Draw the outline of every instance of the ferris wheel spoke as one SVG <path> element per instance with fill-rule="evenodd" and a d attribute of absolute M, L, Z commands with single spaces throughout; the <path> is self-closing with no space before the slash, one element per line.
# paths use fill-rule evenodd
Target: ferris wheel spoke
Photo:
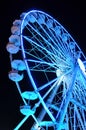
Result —
<path fill-rule="evenodd" d="M 47 83 L 42 86 L 41 85 L 38 89 L 38 91 L 40 91 L 44 89 L 53 83 L 57 81 L 58 78 L 56 78 Z"/>
<path fill-rule="evenodd" d="M 42 58 L 39 57 L 35 51 L 34 50 L 34 54 L 31 54 L 31 52 L 27 51 L 24 52 L 33 58 L 35 58 L 35 60 L 37 60 L 47 62 L 42 59 L 46 59 L 47 57 L 48 56 L 44 54 L 44 57 Z M 26 59 L 27 61 L 29 60 L 27 59 Z M 54 62 L 53 64 L 55 64 Z M 41 52 L 42 52 L 42 51 L 41 50 Z M 32 60 L 33 60 L 33 59 L 32 58 Z M 48 60 L 47 59 L 47 61 L 48 61 Z"/>
<path fill-rule="evenodd" d="M 48 70 L 52 71 L 52 67 L 54 69 L 56 69 L 55 65 L 52 63 L 46 62 L 41 60 L 37 61 L 39 60 L 35 60 L 29 59 L 26 61 L 36 64 L 32 66 L 34 67 L 29 68 L 32 70 L 30 71 L 36 71 L 36 69 L 40 69 L 39 70 L 43 72 L 43 71 L 46 72 Z M 44 65 L 45 65 L 44 69 L 42 66 L 42 70 L 41 69 L 41 64 L 43 66 Z"/>
<path fill-rule="evenodd" d="M 39 44 L 28 37 L 28 38 L 25 36 L 23 37 L 29 42 L 37 46 L 39 50 L 40 53 L 40 49 L 44 50 L 46 53 L 47 51 L 48 56 L 49 54 L 52 60 L 55 56 L 54 54 L 49 51 L 45 48 L 40 45 Z M 45 52 L 43 52 L 43 53 L 44 53 Z"/>
<path fill-rule="evenodd" d="M 44 31 L 45 34 L 45 37 L 47 35 L 48 38 L 47 39 L 49 39 L 51 41 L 48 43 L 52 47 L 53 50 L 55 50 L 56 53 L 57 51 L 55 47 L 53 47 L 53 44 L 56 45 L 56 47 L 58 47 L 59 48 L 59 46 L 57 44 L 59 44 L 60 45 L 59 43 L 60 43 L 61 41 L 58 41 L 58 39 L 55 41 L 55 40 L 53 40 L 53 38 L 47 33 L 46 30 L 42 27 L 42 25 L 39 25 L 42 29 Z M 61 51 L 61 54 L 63 54 L 64 50 L 61 51 L 61 49 L 65 49 L 60 46 L 61 49 L 59 49 L 59 52 Z M 52 44 L 52 43 L 54 43 Z M 56 43 L 58 43 L 56 44 Z M 39 23 L 38 23 L 39 24 Z M 58 41 L 58 42 L 57 41 Z"/>
<path fill-rule="evenodd" d="M 54 62 L 49 64 L 50 61 L 51 61 L 51 58 L 50 59 L 49 58 L 47 59 L 48 55 L 46 55 L 44 54 L 44 57 L 40 59 L 40 57 L 37 56 L 30 53 L 29 51 L 27 52 L 26 50 L 25 53 L 28 54 L 34 58 L 37 59 L 40 61 L 40 63 L 43 63 L 44 62 L 44 65 L 46 63 L 46 64 L 51 66 L 52 63 L 52 65 L 54 68 L 57 68 L 57 65 L 60 68 L 62 66 L 62 67 L 67 68 L 68 67 L 69 68 L 69 64 L 67 62 L 65 63 L 65 60 L 61 59 L 59 57 L 57 58 L 58 60 L 57 61 L 53 60 L 52 62 Z M 59 64 L 60 63 L 63 62 L 63 64 Z M 30 61 L 30 60 L 27 59 L 27 61 Z M 47 59 L 47 62 L 45 61 Z M 43 52 L 41 51 L 41 53 Z M 33 60 L 33 59 L 30 59 Z M 49 59 L 49 61 L 48 60 Z M 35 52 L 34 52 L 35 53 Z M 44 60 L 43 60 L 44 59 Z M 35 60 L 34 61 L 35 61 Z M 32 62 L 32 61 L 31 61 Z M 35 62 L 34 62 L 35 63 Z M 36 62 L 37 63 L 37 62 Z"/>
<path fill-rule="evenodd" d="M 85 126 L 84 125 L 80 114 L 76 106 L 75 110 L 77 115 L 78 120 L 79 119 L 81 126 L 82 129 L 85 130 Z"/>
<path fill-rule="evenodd" d="M 30 24 L 28 25 L 32 27 L 34 31 L 36 31 L 36 33 L 46 42 L 44 43 L 48 43 L 46 44 L 51 46 L 48 47 L 52 46 L 50 47 L 54 49 L 52 50 L 55 50 L 57 52 L 56 48 L 54 48 L 50 42 L 49 43 L 47 39 L 46 41 L 46 38 L 41 35 L 38 31 L 35 30 L 37 29 L 34 29 Z M 47 34 L 48 35 L 48 39 L 54 40 L 52 39 L 51 38 L 48 34 Z M 53 40 L 52 42 L 55 44 L 55 42 Z M 65 52 L 65 51 L 64 49 L 63 52 Z M 44 31 L 45 33 L 45 30 Z M 47 32 L 46 31 L 46 33 L 47 33 Z M 46 37 L 46 34 L 45 35 Z M 60 40 L 60 42 L 61 42 L 61 41 Z M 42 45 L 43 45 L 43 44 L 42 43 Z M 61 45 L 60 46 L 61 48 Z M 64 48 L 64 47 L 63 46 L 63 48 Z M 60 52 L 60 51 L 59 50 L 59 52 Z M 66 54 L 67 53 L 65 53 L 65 54 Z"/>
<path fill-rule="evenodd" d="M 43 35 L 45 32 L 45 37 L 47 35 L 48 38 L 51 39 L 51 40 L 54 44 L 55 45 L 56 44 L 54 40 L 53 40 L 55 38 L 55 39 L 57 42 L 56 38 L 54 37 L 54 38 L 51 37 L 52 36 L 54 35 L 52 34 L 50 37 L 49 33 L 48 34 L 46 30 L 47 26 L 46 27 L 45 29 L 41 24 L 39 24 L 38 20 L 37 23 L 38 23 L 40 27 L 44 32 Z M 65 46 L 65 43 L 60 40 L 60 44 L 63 46 L 64 44 L 63 50 Z M 57 38 L 58 40 L 59 36 L 59 34 Z M 62 25 L 58 25 L 56 26 L 60 26 Z M 62 52 L 63 53 L 65 50 L 62 51 Z M 57 43 L 59 43 L 58 41 Z M 47 16 L 47 18 L 48 18 L 48 17 Z M 49 31 L 50 31 L 50 30 L 49 29 Z M 66 33 L 67 33 L 67 32 L 66 31 Z M 60 47 L 61 47 L 61 46 L 60 45 Z"/>
<path fill-rule="evenodd" d="M 86 110 L 86 107 L 84 105 L 77 101 L 73 99 L 71 99 L 71 102 L 77 106 L 78 107 L 84 110 Z"/>
<path fill-rule="evenodd" d="M 85 127 L 86 125 L 86 120 L 85 122 L 86 119 L 86 115 L 85 117 L 86 112 L 83 110 L 81 110 L 83 120 L 84 124 Z"/>
<path fill-rule="evenodd" d="M 57 85 L 58 81 L 56 81 L 48 90 L 45 94 L 44 93 L 43 99 L 51 92 L 56 85 Z"/>
<path fill-rule="evenodd" d="M 62 81 L 64 75 L 65 75 L 69 73 L 71 70 L 67 71 L 63 76 L 62 74 L 61 76 L 54 79 L 50 81 L 42 86 L 38 88 L 38 91 L 40 91 L 45 88 L 49 86 L 53 83 L 55 82 L 55 84 L 59 85 Z"/>
<path fill-rule="evenodd" d="M 28 62 L 32 63 L 33 61 L 34 65 L 30 67 L 31 72 L 32 71 L 34 71 L 45 72 L 43 73 L 47 72 L 51 72 L 55 73 L 55 70 L 58 68 L 56 67 L 52 64 L 48 62 L 42 61 L 33 60 L 32 62 L 32 60 L 28 60 Z M 35 61 L 37 62 L 34 62 Z M 38 63 L 40 64 L 37 64 Z"/>
<path fill-rule="evenodd" d="M 65 60 L 61 59 L 60 57 L 56 57 L 55 59 L 59 59 L 57 61 L 54 60 L 52 61 L 53 63 L 52 63 L 56 69 L 56 66 L 61 67 L 62 66 L 62 67 L 64 66 L 65 69 L 67 67 L 69 68 L 69 63 L 66 62 L 65 64 Z M 40 59 L 41 58 L 33 54 L 32 54 L 29 51 L 25 51 L 26 54 L 28 54 L 34 58 L 38 59 L 39 60 L 45 59 L 45 60 L 47 59 L 47 61 L 48 61 L 49 58 L 49 61 L 51 61 L 52 57 L 48 57 L 48 55 L 45 55 L 42 50 L 40 52 L 44 54 L 44 57 L 42 57 L 42 59 Z M 59 63 L 63 62 L 63 65 L 60 64 Z M 48 64 L 48 62 L 45 61 L 44 62 L 46 62 Z M 60 61 L 58 62 L 58 61 Z M 35 52 L 34 52 L 35 53 Z M 48 57 L 48 58 L 47 57 Z M 28 60 L 27 60 L 28 61 Z"/>
<path fill-rule="evenodd" d="M 60 77 L 62 78 L 58 78 L 61 80 L 58 80 L 57 84 L 57 88 L 56 86 L 55 89 L 52 90 L 51 94 L 47 100 L 46 102 L 47 106 L 47 107 L 51 107 L 52 109 L 52 105 L 51 104 L 53 100 L 55 95 L 56 95 L 56 93 L 58 90 L 61 84 L 63 76 Z M 43 108 L 38 117 L 37 117 L 39 121 L 43 121 L 42 120 L 44 117 L 46 113 L 47 112 L 43 109 L 45 108 Z M 43 97 L 43 100 L 46 96 L 45 94 Z M 57 110 L 55 106 L 53 106 L 55 110 L 56 109 Z M 55 82 L 54 87 L 56 83 L 57 82 Z M 35 126 L 35 125 L 36 124 L 32 125 Z M 33 127 L 32 126 L 32 128 L 33 128 Z"/>
<path fill-rule="evenodd" d="M 46 50 L 44 46 L 43 47 L 39 45 L 36 41 L 33 42 L 32 39 L 30 39 L 29 37 L 28 38 L 26 36 L 24 36 L 25 39 L 29 40 L 29 42 L 31 42 L 31 45 L 33 43 L 33 45 L 37 45 L 39 47 L 39 50 L 41 48 L 42 50 L 45 50 L 48 53 L 52 60 L 54 58 L 57 59 L 58 57 L 56 57 L 56 54 L 52 53 L 51 50 L 49 51 L 47 49 Z M 63 57 L 61 53 L 61 55 L 60 58 Z M 43 51 L 41 51 L 43 53 Z M 65 60 L 64 60 L 65 63 Z M 38 42 L 39 42 L 39 41 Z M 49 44 L 49 43 L 48 43 Z M 43 44 L 42 45 L 43 45 Z M 57 53 L 58 54 L 58 53 Z M 51 56 L 52 56 L 52 57 Z M 61 59 L 60 59 L 61 60 Z"/>
<path fill-rule="evenodd" d="M 55 64 L 44 61 L 41 60 L 37 61 L 39 60 L 27 59 L 27 61 L 37 63 L 43 64 L 51 66 L 54 66 Z"/>

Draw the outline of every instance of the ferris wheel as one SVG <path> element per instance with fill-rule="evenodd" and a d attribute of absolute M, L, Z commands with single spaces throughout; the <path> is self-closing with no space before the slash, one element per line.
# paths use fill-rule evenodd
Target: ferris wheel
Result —
<path fill-rule="evenodd" d="M 77 43 L 64 27 L 56 20 L 48 14 L 42 11 L 36 10 L 31 10 L 31 11 L 20 14 L 20 20 L 15 20 L 11 29 L 12 34 L 9 38 L 9 41 L 6 48 L 9 53 L 10 57 L 10 61 L 12 70 L 8 74 L 9 77 L 16 85 L 20 95 L 23 101 L 23 105 L 20 108 L 20 112 L 25 116 L 20 122 L 13 130 L 19 130 L 27 119 L 31 118 L 33 121 L 33 125 L 28 129 L 33 130 L 51 130 L 49 129 L 56 130 L 86 130 L 86 74 L 85 70 L 86 62 L 86 58 Z M 22 53 L 21 59 L 17 59 L 16 56 Z M 27 86 L 24 86 L 24 82 L 26 82 Z M 31 84 L 27 83 L 29 79 Z"/>

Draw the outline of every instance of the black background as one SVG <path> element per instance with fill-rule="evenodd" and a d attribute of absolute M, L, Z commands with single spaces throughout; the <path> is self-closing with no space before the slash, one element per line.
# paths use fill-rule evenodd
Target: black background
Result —
<path fill-rule="evenodd" d="M 9 55 L 7 51 L 6 50 L 6 44 L 8 43 L 8 39 L 11 34 L 10 29 L 12 25 L 12 23 L 15 19 L 19 19 L 21 13 L 27 11 L 25 12 L 32 10 L 32 9 L 36 9 L 41 10 L 49 14 L 59 21 L 72 36 L 80 47 L 86 56 L 86 8 L 85 3 L 81 2 L 76 3 L 71 0 L 69 2 L 62 0 L 19 0 L 13 0 L 9 1 L 2 0 L 4 1 L 0 1 L 0 130 L 13 130 L 13 129 L 18 123 L 22 118 L 22 116 L 20 112 L 19 111 L 19 107 L 21 103 L 21 99 L 14 83 L 8 79 L 8 73 L 10 70 L 10 66 Z M 27 120 L 27 123 L 25 127 L 20 129 L 21 130 L 29 130 L 29 123 Z"/>

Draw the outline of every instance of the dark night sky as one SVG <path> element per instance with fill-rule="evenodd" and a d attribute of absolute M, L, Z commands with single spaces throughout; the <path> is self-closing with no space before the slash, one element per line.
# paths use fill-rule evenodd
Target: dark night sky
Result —
<path fill-rule="evenodd" d="M 14 83 L 8 79 L 8 73 L 10 70 L 10 66 L 9 55 L 7 51 L 6 50 L 6 45 L 8 41 L 8 39 L 11 34 L 10 29 L 12 25 L 12 23 L 15 19 L 19 19 L 20 14 L 23 12 L 28 11 L 32 9 L 36 9 L 44 11 L 52 16 L 60 22 L 65 28 L 73 37 L 80 47 L 86 56 L 86 10 L 85 3 L 80 3 L 78 0 L 78 3 L 75 3 L 71 0 L 67 3 L 66 1 L 62 0 L 15 0 L 7 1 L 3 0 L 3 3 L 0 3 L 0 130 L 13 130 L 13 129 L 22 118 L 22 116 L 20 112 L 19 111 L 19 107 L 21 103 L 21 100 L 18 92 L 16 88 Z M 26 128 L 22 130 L 29 130 L 29 128 L 27 126 Z"/>

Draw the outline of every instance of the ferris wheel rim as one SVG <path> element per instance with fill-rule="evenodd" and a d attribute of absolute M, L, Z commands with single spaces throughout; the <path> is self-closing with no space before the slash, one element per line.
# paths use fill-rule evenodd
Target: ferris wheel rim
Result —
<path fill-rule="evenodd" d="M 9 41 L 6 48 L 10 55 L 11 70 L 8 75 L 10 80 L 14 81 L 24 104 L 24 105 L 20 106 L 20 111 L 25 117 L 14 130 L 19 129 L 25 121 L 30 115 L 34 123 L 31 129 L 41 129 L 41 127 L 48 129 L 48 127 L 52 127 L 55 129 L 61 129 L 61 124 L 63 129 L 69 128 L 69 124 L 72 129 L 73 125 L 75 128 L 74 130 L 79 128 L 85 130 L 85 120 L 86 104 L 85 100 L 86 94 L 84 94 L 86 90 L 86 73 L 85 69 L 86 63 L 86 58 L 84 54 L 76 42 L 70 34 L 55 18 L 44 12 L 39 10 L 31 10 L 20 15 L 20 19 L 14 21 L 11 30 L 12 35 L 9 37 Z M 26 71 L 25 75 L 30 81 L 30 83 L 28 91 L 27 90 L 22 92 L 22 87 L 21 89 L 22 84 L 20 83 L 21 79 L 27 83 L 27 81 L 24 76 L 23 71 Z M 23 60 L 17 59 L 12 55 L 15 54 L 21 50 Z M 43 77 L 42 84 L 40 79 Z M 69 36 L 68 40 L 65 36 Z M 46 116 L 50 118 L 46 120 Z M 58 31 L 56 27 L 60 28 Z M 41 110 L 39 114 L 39 109 Z M 77 122 L 78 118 L 80 120 Z M 51 22 L 51 24 L 48 23 Z M 42 22 L 41 20 L 42 17 Z M 73 109 L 73 114 L 72 112 Z"/>
<path fill-rule="evenodd" d="M 34 88 L 37 93 L 37 88 L 37 87 L 34 81 L 34 79 L 31 73 L 28 65 L 26 60 L 26 56 L 25 56 L 23 43 L 22 40 L 23 42 L 22 37 L 22 33 L 23 27 L 22 29 L 24 22 L 25 18 L 29 15 L 29 13 L 32 13 L 36 11 L 40 13 L 44 13 L 43 14 L 48 16 L 53 19 L 53 17 L 52 17 L 46 13 L 42 12 L 43 11 L 31 10 L 33 11 L 29 11 L 28 13 L 27 12 L 22 21 L 21 28 L 21 36 L 20 34 L 21 40 L 21 46 L 23 54 L 23 56 L 26 66 L 29 77 Z M 58 22 L 61 26 L 61 28 L 62 26 L 64 30 L 65 29 L 66 31 L 75 43 L 75 44 L 81 52 L 84 58 L 85 59 L 86 59 L 83 53 L 78 45 L 73 38 L 68 32 L 63 26 Z M 58 21 L 54 19 L 56 23 Z M 52 117 L 53 121 L 55 121 L 54 118 L 53 119 Z M 44 106 L 44 102 L 40 102 L 43 103 Z M 41 99 L 42 97 L 39 98 Z M 40 95 L 38 95 L 40 96 L 42 95 Z M 39 91 L 38 93 L 39 94 Z M 46 109 L 46 106 L 45 107 Z M 48 110 L 47 109 L 47 111 L 48 111 Z M 51 116 L 52 116 L 52 115 L 51 114 Z"/>

